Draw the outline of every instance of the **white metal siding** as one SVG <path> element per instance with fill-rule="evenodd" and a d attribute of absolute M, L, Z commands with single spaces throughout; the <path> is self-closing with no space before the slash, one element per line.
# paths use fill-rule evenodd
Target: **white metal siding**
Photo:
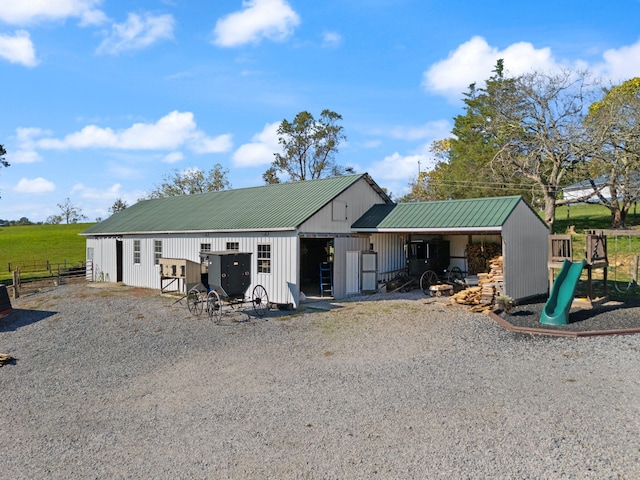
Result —
<path fill-rule="evenodd" d="M 503 227 L 503 255 L 504 265 L 505 293 L 515 299 L 519 299 L 539 295 L 546 294 L 548 289 L 547 271 L 548 249 L 548 229 L 536 216 L 536 215 L 524 202 L 520 202 Z"/>
<path fill-rule="evenodd" d="M 169 258 L 183 258 L 200 263 L 199 253 L 201 244 L 210 244 L 212 251 L 225 251 L 227 242 L 238 242 L 240 252 L 252 252 L 252 282 L 247 292 L 249 296 L 256 285 L 261 284 L 267 291 L 270 302 L 277 303 L 298 305 L 298 260 L 299 252 L 297 235 L 293 232 L 262 234 L 258 233 L 242 235 L 207 234 L 193 235 L 184 234 L 149 236 L 127 236 L 123 238 L 123 282 L 128 285 L 156 289 L 160 289 L 160 275 L 159 266 L 155 265 L 154 248 L 154 240 L 161 240 L 163 245 L 162 256 Z M 87 247 L 94 247 L 94 261 L 97 267 L 105 270 L 105 281 L 116 281 L 115 240 L 107 238 L 88 239 Z M 257 273 L 257 244 L 267 244 L 271 246 L 271 273 Z M 140 264 L 133 264 L 133 250 L 134 240 L 141 240 Z M 103 258 L 109 260 L 104 263 Z"/>
<path fill-rule="evenodd" d="M 406 260 L 404 250 L 405 239 L 404 235 L 396 234 L 371 234 L 370 241 L 373 245 L 373 251 L 377 252 L 378 256 L 378 279 L 384 281 L 392 279 L 402 270 L 406 268 Z"/>
<path fill-rule="evenodd" d="M 154 260 L 154 240 L 162 237 L 140 236 L 133 237 L 123 237 L 123 282 L 127 285 L 146 288 L 160 289 L 160 285 L 159 266 L 155 265 Z M 140 264 L 134 264 L 133 257 L 135 240 L 140 240 Z"/>
<path fill-rule="evenodd" d="M 117 278 L 116 247 L 116 238 L 103 238 L 87 237 L 86 242 L 86 248 L 93 248 L 93 254 L 92 269 L 93 281 L 115 282 Z"/>
<path fill-rule="evenodd" d="M 347 296 L 347 277 L 348 273 L 347 264 L 347 251 L 363 251 L 368 250 L 369 244 L 369 237 L 339 237 L 334 240 L 335 253 L 334 254 L 334 297 L 337 299 L 343 298 Z M 360 274 L 358 269 L 358 279 Z"/>
<path fill-rule="evenodd" d="M 361 179 L 349 187 L 346 191 L 334 198 L 332 202 L 322 208 L 314 215 L 301 225 L 299 230 L 303 233 L 351 233 L 351 225 L 375 204 L 384 203 L 384 201 L 365 179 Z M 346 203 L 346 218 L 343 220 L 333 220 L 335 209 L 343 210 Z"/>

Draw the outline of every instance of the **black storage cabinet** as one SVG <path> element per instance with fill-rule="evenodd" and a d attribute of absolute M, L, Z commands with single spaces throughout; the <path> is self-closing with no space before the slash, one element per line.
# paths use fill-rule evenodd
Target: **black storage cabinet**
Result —
<path fill-rule="evenodd" d="M 217 291 L 220 296 L 232 299 L 244 298 L 246 292 L 251 283 L 251 253 L 229 252 L 205 252 L 201 255 L 208 257 L 207 281 L 209 288 Z"/>

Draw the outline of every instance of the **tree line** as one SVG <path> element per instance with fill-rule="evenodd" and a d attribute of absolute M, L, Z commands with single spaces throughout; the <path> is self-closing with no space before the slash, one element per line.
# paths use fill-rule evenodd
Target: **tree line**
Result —
<path fill-rule="evenodd" d="M 518 76 L 506 76 L 504 61 L 499 60 L 489 79 L 481 86 L 472 83 L 464 96 L 464 113 L 455 117 L 451 137 L 433 142 L 430 150 L 438 162 L 432 170 L 420 173 L 410 185 L 411 191 L 402 201 L 417 201 L 515 195 L 523 195 L 531 204 L 544 210 L 544 219 L 552 231 L 555 221 L 555 208 L 560 205 L 581 202 L 596 198 L 611 211 L 612 228 L 624 227 L 627 213 L 640 194 L 640 78 L 633 78 L 613 87 L 605 87 L 587 71 L 565 70 L 551 73 L 536 71 Z M 590 187 L 582 198 L 562 199 L 562 188 L 577 182 L 583 182 Z"/>

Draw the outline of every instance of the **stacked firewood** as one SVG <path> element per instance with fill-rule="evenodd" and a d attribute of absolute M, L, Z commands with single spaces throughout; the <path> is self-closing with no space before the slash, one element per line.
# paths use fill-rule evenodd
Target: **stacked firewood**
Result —
<path fill-rule="evenodd" d="M 467 265 L 468 275 L 474 275 L 483 272 L 487 272 L 489 269 L 489 263 L 491 259 L 501 254 L 501 245 L 496 243 L 488 243 L 484 244 L 478 243 L 473 243 L 466 246 Z"/>
<path fill-rule="evenodd" d="M 471 311 L 478 312 L 485 312 L 491 310 L 496 296 L 501 294 L 504 290 L 503 285 L 504 280 L 503 271 L 503 261 L 502 256 L 494 256 L 488 263 L 491 270 L 487 273 L 478 273 L 478 286 L 470 287 L 457 293 L 452 296 L 452 302 L 469 306 Z"/>

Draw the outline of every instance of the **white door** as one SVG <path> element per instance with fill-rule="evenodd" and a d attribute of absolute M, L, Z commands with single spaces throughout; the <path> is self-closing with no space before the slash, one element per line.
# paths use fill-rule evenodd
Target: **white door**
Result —
<path fill-rule="evenodd" d="M 362 259 L 362 291 L 375 291 L 377 288 L 377 253 L 371 252 L 363 252 L 361 257 Z"/>
<path fill-rule="evenodd" d="M 346 295 L 352 295 L 360 293 L 360 251 L 346 251 Z"/>

